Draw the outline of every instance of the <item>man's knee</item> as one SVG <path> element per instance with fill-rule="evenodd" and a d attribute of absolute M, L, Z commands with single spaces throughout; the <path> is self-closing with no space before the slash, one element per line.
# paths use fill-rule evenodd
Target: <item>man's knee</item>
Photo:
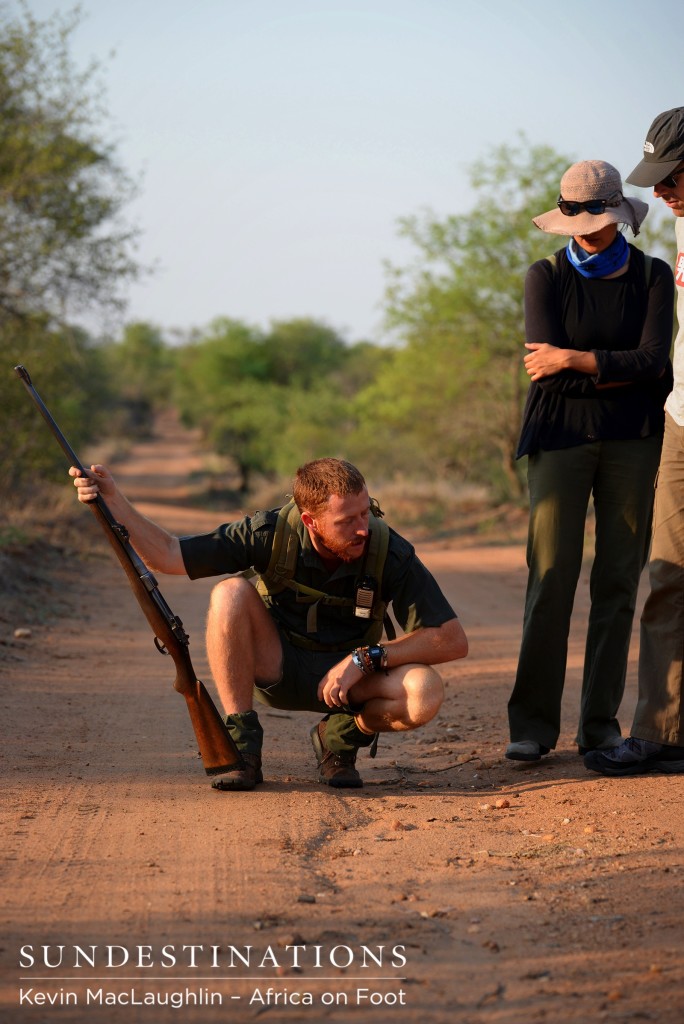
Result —
<path fill-rule="evenodd" d="M 422 665 L 410 666 L 404 678 L 403 683 L 406 694 L 406 702 L 408 715 L 407 728 L 416 728 L 429 722 L 438 712 L 444 700 L 444 687 L 442 679 L 438 672 L 430 666 Z"/>
<path fill-rule="evenodd" d="M 219 614 L 222 618 L 234 610 L 243 611 L 245 607 L 253 603 L 255 598 L 261 603 L 259 596 L 250 582 L 242 577 L 232 577 L 228 580 L 223 580 L 215 586 L 209 599 L 209 613 Z"/>
<path fill-rule="evenodd" d="M 227 624 L 237 616 L 246 616 L 252 610 L 258 614 L 261 610 L 265 611 L 264 605 L 255 589 L 249 581 L 241 577 L 234 577 L 222 581 L 213 588 L 210 598 L 208 616 L 209 620 L 218 621 Z"/>
<path fill-rule="evenodd" d="M 352 702 L 361 704 L 363 709 L 355 714 L 355 719 L 362 730 L 368 733 L 381 732 L 401 732 L 415 729 L 425 725 L 437 714 L 444 700 L 444 685 L 438 672 L 430 666 L 419 664 L 412 664 L 391 669 L 388 676 L 377 673 L 366 682 L 362 681 L 351 691 Z"/>

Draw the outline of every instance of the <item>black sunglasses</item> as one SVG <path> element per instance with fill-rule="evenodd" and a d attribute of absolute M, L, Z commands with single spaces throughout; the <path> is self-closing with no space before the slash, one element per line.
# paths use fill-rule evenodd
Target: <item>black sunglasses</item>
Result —
<path fill-rule="evenodd" d="M 607 199 L 597 200 L 592 200 L 584 202 L 564 200 L 562 196 L 558 197 L 557 205 L 563 215 L 573 217 L 583 212 L 587 212 L 591 215 L 600 215 L 604 213 L 607 207 L 617 207 L 623 202 L 623 196 L 621 192 L 616 192 Z"/>
<path fill-rule="evenodd" d="M 677 188 L 679 176 L 684 172 L 684 168 L 675 171 L 656 184 L 661 185 L 671 189 Z"/>

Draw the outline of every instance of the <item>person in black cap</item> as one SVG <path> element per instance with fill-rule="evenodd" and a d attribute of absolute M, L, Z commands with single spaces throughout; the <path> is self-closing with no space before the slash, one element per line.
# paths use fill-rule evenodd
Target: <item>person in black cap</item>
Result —
<path fill-rule="evenodd" d="M 649 572 L 651 589 L 641 617 L 638 700 L 631 735 L 611 751 L 590 751 L 583 760 L 587 768 L 607 776 L 631 776 L 649 772 L 684 773 L 684 528 L 684 324 L 684 106 L 662 112 L 653 122 L 645 140 L 643 158 L 626 180 L 634 185 L 653 188 L 655 197 L 661 199 L 677 218 L 675 229 L 678 254 L 676 259 L 677 313 L 679 327 L 674 346 L 674 386 L 666 401 L 665 433 L 656 490 L 652 544 Z"/>

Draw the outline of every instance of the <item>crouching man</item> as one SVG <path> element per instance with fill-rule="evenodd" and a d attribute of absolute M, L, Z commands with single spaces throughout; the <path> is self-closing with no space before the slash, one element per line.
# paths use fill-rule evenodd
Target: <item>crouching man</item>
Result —
<path fill-rule="evenodd" d="M 443 700 L 443 683 L 433 666 L 467 656 L 467 640 L 455 613 L 410 544 L 385 524 L 360 472 L 348 462 L 326 457 L 300 466 L 293 483 L 293 501 L 279 510 L 263 512 L 218 527 L 213 533 L 178 538 L 139 513 L 124 497 L 106 467 L 95 464 L 84 477 L 76 467 L 69 470 L 82 502 L 92 501 L 100 492 L 116 519 L 128 529 L 132 545 L 152 571 L 197 578 L 233 574 L 213 588 L 208 615 L 206 640 L 209 665 L 226 714 L 225 721 L 246 765 L 218 777 L 211 784 L 219 790 L 249 790 L 262 781 L 262 729 L 253 700 L 277 709 L 324 713 L 323 719 L 310 731 L 321 783 L 336 787 L 359 787 L 364 785 L 355 765 L 359 747 L 374 747 L 378 733 L 411 730 L 432 720 Z M 386 611 L 389 605 L 404 634 L 397 638 Z M 243 572 L 254 570 L 256 586 Z M 382 644 L 383 624 L 390 639 Z"/>

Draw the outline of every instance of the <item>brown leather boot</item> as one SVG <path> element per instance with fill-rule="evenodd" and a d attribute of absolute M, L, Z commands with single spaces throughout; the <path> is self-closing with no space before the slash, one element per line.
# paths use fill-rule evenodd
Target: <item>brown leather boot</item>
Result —
<path fill-rule="evenodd" d="M 357 747 L 348 750 L 334 751 L 327 747 L 325 740 L 327 724 L 327 717 L 312 728 L 310 732 L 312 742 L 316 756 L 319 770 L 319 780 L 326 785 L 337 788 L 359 788 L 363 786 L 363 782 L 355 766 Z"/>

